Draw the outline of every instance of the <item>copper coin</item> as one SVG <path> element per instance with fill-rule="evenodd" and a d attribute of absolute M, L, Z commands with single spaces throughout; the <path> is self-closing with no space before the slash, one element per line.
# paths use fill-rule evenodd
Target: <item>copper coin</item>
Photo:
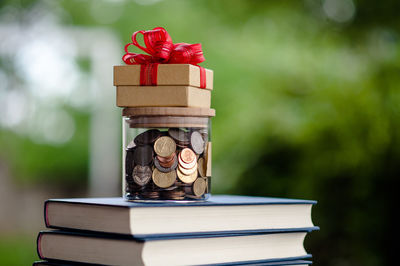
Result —
<path fill-rule="evenodd" d="M 201 134 L 197 131 L 193 131 L 190 138 L 190 144 L 193 150 L 196 154 L 202 154 L 204 151 L 204 145 L 205 143 Z"/>
<path fill-rule="evenodd" d="M 177 161 L 176 157 L 174 157 L 173 160 L 169 161 L 171 162 L 162 163 L 160 160 L 159 163 L 160 165 L 165 168 L 172 168 L 173 166 L 178 164 L 178 159 Z M 177 167 L 175 166 L 173 169 L 174 169 Z M 157 159 L 158 161 L 158 158 Z"/>
<path fill-rule="evenodd" d="M 160 161 L 157 156 L 157 158 L 156 158 L 161 166 L 165 168 L 169 168 L 176 164 L 177 164 L 176 154 L 171 161 L 167 162 L 164 162 L 166 163 Z"/>
<path fill-rule="evenodd" d="M 167 173 L 164 173 L 160 171 L 156 168 L 153 172 L 152 177 L 154 184 L 161 188 L 166 188 L 171 186 L 175 183 L 176 177 L 176 171 L 172 171 Z"/>
<path fill-rule="evenodd" d="M 146 192 L 141 192 L 140 195 L 143 199 L 159 199 L 160 197 L 160 195 L 158 191 L 144 191 Z"/>
<path fill-rule="evenodd" d="M 174 190 L 172 191 L 167 191 L 160 193 L 162 194 L 162 198 L 168 200 L 183 200 L 185 197 L 185 192 L 183 191 L 178 190 Z"/>
<path fill-rule="evenodd" d="M 179 169 L 179 167 L 176 172 L 177 172 L 177 175 L 179 179 L 180 180 L 184 183 L 188 184 L 194 182 L 196 180 L 197 176 L 197 171 L 195 171 L 190 175 L 184 175 Z"/>
<path fill-rule="evenodd" d="M 176 154 L 174 152 L 171 156 L 167 157 L 163 157 L 156 155 L 158 156 L 156 156 L 158 160 L 162 163 L 167 163 L 171 161 L 175 158 Z"/>
<path fill-rule="evenodd" d="M 189 175 L 193 174 L 193 172 L 197 171 L 197 164 L 195 164 L 195 166 L 189 169 L 187 169 L 183 168 L 180 164 L 178 167 L 181 172 L 185 175 Z"/>
<path fill-rule="evenodd" d="M 152 162 L 153 156 L 153 150 L 151 146 L 147 145 L 142 145 L 144 146 L 137 146 L 134 151 L 134 156 L 133 154 L 135 164 L 142 165 L 148 165 Z"/>
<path fill-rule="evenodd" d="M 203 195 L 205 193 L 206 189 L 206 181 L 202 178 L 198 178 L 194 181 L 193 186 L 193 193 L 194 195 L 199 197 Z"/>
<path fill-rule="evenodd" d="M 187 164 L 189 164 L 193 162 L 196 158 L 196 156 L 192 150 L 188 148 L 184 148 L 180 153 L 180 156 L 183 162 Z"/>
<path fill-rule="evenodd" d="M 154 162 L 155 169 L 157 169 L 162 172 L 165 173 L 171 172 L 171 171 L 175 170 L 178 164 L 178 161 L 176 159 L 172 161 L 172 165 L 169 167 L 165 167 L 165 163 L 164 166 L 162 165 L 161 164 L 157 158 L 158 157 L 155 157 Z"/>
<path fill-rule="evenodd" d="M 154 144 L 154 150 L 156 153 L 158 155 L 162 157 L 168 157 L 172 155 L 176 150 L 176 145 L 175 141 L 171 138 L 166 136 L 164 136 L 157 139 Z"/>
<path fill-rule="evenodd" d="M 155 129 L 150 129 L 152 130 L 148 130 L 140 134 L 135 137 L 134 142 L 138 145 L 143 145 L 152 144 L 155 140 L 161 136 L 161 132 L 159 130 Z"/>
<path fill-rule="evenodd" d="M 178 155 L 178 160 L 179 166 L 180 164 L 183 168 L 187 169 L 191 169 L 195 166 L 197 162 L 196 157 L 193 158 L 195 158 L 192 162 L 188 163 L 186 163 L 183 161 L 180 155 L 181 155 L 181 152 L 179 156 Z"/>
<path fill-rule="evenodd" d="M 137 185 L 143 186 L 147 184 L 150 180 L 152 175 L 152 171 L 150 167 L 148 166 L 146 166 L 136 165 L 133 171 L 133 179 Z"/>

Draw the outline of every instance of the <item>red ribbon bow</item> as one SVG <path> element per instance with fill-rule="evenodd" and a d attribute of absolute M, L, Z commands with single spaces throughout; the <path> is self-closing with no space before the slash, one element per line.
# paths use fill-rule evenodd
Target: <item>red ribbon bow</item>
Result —
<path fill-rule="evenodd" d="M 165 29 L 161 27 L 157 27 L 152 30 L 144 31 L 136 31 L 132 36 L 132 43 L 125 44 L 125 50 L 126 54 L 121 58 L 128 65 L 139 64 L 162 63 L 167 64 L 191 64 L 196 65 L 204 61 L 205 61 L 200 43 L 196 44 L 181 43 L 173 44 L 171 37 Z M 134 45 L 148 54 L 149 55 L 128 52 L 128 48 L 130 45 Z M 137 41 L 136 38 L 139 33 L 143 35 L 145 47 L 141 46 Z"/>

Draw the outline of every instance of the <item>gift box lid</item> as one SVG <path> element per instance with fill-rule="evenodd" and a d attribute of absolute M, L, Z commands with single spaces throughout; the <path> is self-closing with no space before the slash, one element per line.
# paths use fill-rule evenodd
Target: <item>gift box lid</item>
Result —
<path fill-rule="evenodd" d="M 197 66 L 189 64 L 158 64 L 156 72 L 152 72 L 152 74 L 156 73 L 156 85 L 174 85 L 189 86 L 200 87 L 200 68 Z M 117 66 L 114 66 L 114 86 L 136 86 L 141 85 L 141 65 L 121 65 Z M 213 88 L 213 71 L 209 69 L 205 69 L 205 89 L 212 90 Z"/>

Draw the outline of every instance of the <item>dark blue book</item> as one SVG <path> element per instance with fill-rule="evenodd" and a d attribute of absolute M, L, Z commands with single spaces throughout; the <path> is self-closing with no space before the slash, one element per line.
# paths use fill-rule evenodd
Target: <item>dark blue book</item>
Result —
<path fill-rule="evenodd" d="M 262 197 L 228 196 L 219 195 L 211 196 L 209 200 L 201 202 L 187 202 L 183 203 L 173 202 L 146 203 L 142 202 L 128 202 L 121 198 L 89 198 L 67 199 L 52 199 L 45 202 L 45 223 L 48 228 L 81 230 L 122 234 L 128 234 L 139 237 L 182 235 L 205 234 L 225 234 L 269 232 L 280 231 L 284 229 L 298 229 L 314 227 L 311 217 L 311 208 L 317 202 L 308 200 Z"/>
<path fill-rule="evenodd" d="M 86 232 L 54 230 L 40 232 L 37 241 L 37 248 L 40 259 L 47 260 L 68 261 L 78 263 L 85 263 L 105 265 L 160 265 L 164 266 L 171 265 L 240 265 L 297 260 L 306 259 L 311 257 L 304 249 L 303 242 L 307 233 L 317 228 L 311 228 L 276 231 L 272 233 L 212 235 L 201 235 L 162 237 L 135 237 L 131 235 L 90 233 Z"/>
<path fill-rule="evenodd" d="M 303 266 L 312 264 L 312 261 L 308 260 L 283 260 L 285 261 L 280 261 L 270 262 L 264 261 L 246 262 L 234 264 L 236 266 Z M 91 265 L 100 266 L 104 266 L 104 264 L 95 264 L 81 263 L 77 263 L 65 261 L 59 261 L 55 260 L 51 261 L 42 260 L 40 261 L 35 261 L 32 266 L 86 266 Z"/>

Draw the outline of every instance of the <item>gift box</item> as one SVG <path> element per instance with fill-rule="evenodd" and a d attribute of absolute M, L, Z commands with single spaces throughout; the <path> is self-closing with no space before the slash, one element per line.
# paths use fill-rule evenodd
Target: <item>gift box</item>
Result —
<path fill-rule="evenodd" d="M 161 107 L 195 107 L 210 108 L 211 104 L 211 90 L 188 86 L 117 86 L 117 106 L 122 107 L 144 107 L 148 106 Z"/>
<path fill-rule="evenodd" d="M 125 45 L 125 55 L 121 58 L 127 65 L 114 66 L 114 82 L 117 92 L 117 106 L 122 107 L 193 107 L 210 108 L 211 104 L 211 92 L 213 88 L 213 71 L 197 65 L 205 60 L 200 43 L 196 44 L 180 43 L 173 43 L 171 38 L 165 29 L 157 27 L 149 31 L 136 31 L 132 36 L 132 42 Z M 128 51 L 129 46 L 133 46 L 142 50 L 145 54 L 136 53 Z M 143 35 L 144 46 L 138 43 L 137 39 L 137 35 Z"/>
<path fill-rule="evenodd" d="M 187 86 L 200 87 L 200 74 L 201 69 L 197 66 L 189 64 L 158 64 L 156 70 L 150 69 L 154 73 L 141 73 L 141 71 L 147 71 L 140 65 L 128 65 L 114 66 L 114 86 L 137 86 L 141 85 L 141 76 L 145 75 L 147 76 L 156 75 L 155 85 L 165 86 L 169 86 L 173 85 L 178 86 Z M 205 83 L 204 89 L 211 90 L 213 89 L 213 71 L 208 69 L 204 69 Z M 142 77 L 145 79 L 148 77 Z"/>

